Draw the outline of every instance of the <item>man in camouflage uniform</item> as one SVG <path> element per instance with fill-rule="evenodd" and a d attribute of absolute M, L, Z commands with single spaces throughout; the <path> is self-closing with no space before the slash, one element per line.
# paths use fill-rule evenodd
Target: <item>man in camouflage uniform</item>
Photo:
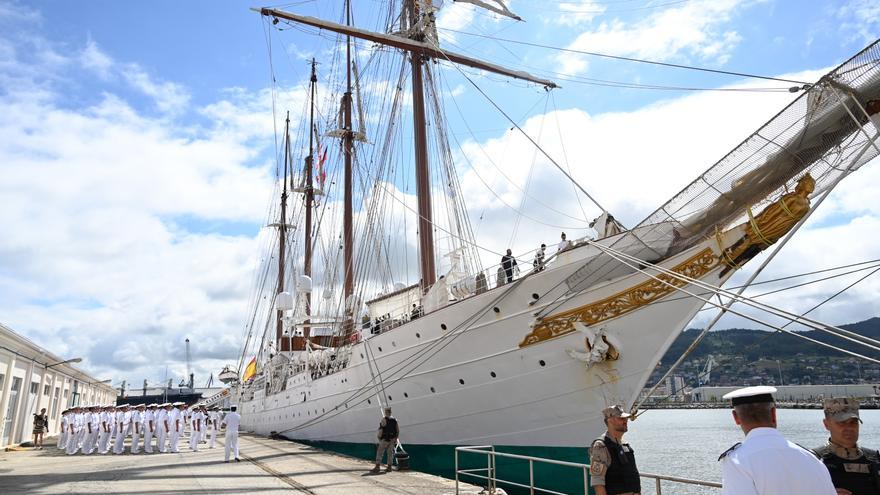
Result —
<path fill-rule="evenodd" d="M 603 409 L 603 415 L 607 429 L 605 433 L 594 441 L 589 449 L 590 461 L 590 484 L 593 488 L 596 495 L 638 495 L 640 491 L 640 477 L 636 464 L 633 449 L 627 444 L 622 442 L 623 434 L 628 431 L 628 422 L 631 414 L 625 412 L 621 406 L 615 405 Z"/>
<path fill-rule="evenodd" d="M 823 406 L 825 418 L 823 422 L 831 437 L 825 445 L 814 450 L 828 469 L 834 486 L 839 495 L 880 495 L 880 458 L 878 451 L 858 446 L 859 432 L 861 420 L 859 416 L 859 404 L 857 400 L 846 398 L 825 399 Z"/>

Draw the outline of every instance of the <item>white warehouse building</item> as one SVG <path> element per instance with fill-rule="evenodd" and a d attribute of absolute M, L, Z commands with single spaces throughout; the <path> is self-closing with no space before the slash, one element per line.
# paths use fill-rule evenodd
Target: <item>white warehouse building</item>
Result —
<path fill-rule="evenodd" d="M 45 436 L 56 435 L 60 429 L 60 417 L 63 410 L 75 405 L 102 404 L 115 404 L 117 391 L 108 384 L 109 380 L 101 381 L 75 368 L 72 364 L 81 360 L 59 357 L 18 334 L 0 323 L 0 411 L 3 415 L 0 421 L 0 449 L 10 445 L 15 445 L 32 439 L 33 414 L 46 407 L 50 425 Z"/>

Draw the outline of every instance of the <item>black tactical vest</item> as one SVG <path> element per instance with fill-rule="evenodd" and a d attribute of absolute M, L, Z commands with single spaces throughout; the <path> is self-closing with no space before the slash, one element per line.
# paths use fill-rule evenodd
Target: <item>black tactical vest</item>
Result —
<path fill-rule="evenodd" d="M 396 419 L 392 417 L 387 417 L 389 418 L 385 418 L 385 424 L 382 428 L 382 439 L 387 441 L 392 439 L 396 437 L 397 433 L 397 423 Z"/>
<path fill-rule="evenodd" d="M 628 444 L 618 444 L 613 439 L 606 435 L 603 441 L 610 455 L 611 463 L 606 472 L 605 477 L 605 489 L 609 495 L 631 492 L 639 493 L 641 491 L 640 484 L 640 478 L 635 459 L 634 452 Z"/>
<path fill-rule="evenodd" d="M 880 495 L 880 475 L 877 470 L 880 466 L 880 458 L 876 450 L 862 448 L 863 456 L 854 460 L 848 460 L 835 455 L 827 445 L 815 450 L 816 453 L 829 470 L 834 487 L 847 489 L 855 495 Z"/>

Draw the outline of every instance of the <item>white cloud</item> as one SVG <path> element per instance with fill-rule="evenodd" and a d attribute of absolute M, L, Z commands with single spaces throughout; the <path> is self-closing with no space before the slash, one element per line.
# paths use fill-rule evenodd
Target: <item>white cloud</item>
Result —
<path fill-rule="evenodd" d="M 876 40 L 880 31 L 880 3 L 873 0 L 851 0 L 840 5 L 836 10 L 835 15 L 840 23 L 839 29 L 850 43 L 870 44 Z"/>
<path fill-rule="evenodd" d="M 87 41 L 85 49 L 81 52 L 80 57 L 81 64 L 87 69 L 95 71 L 101 78 L 106 79 L 110 77 L 110 71 L 113 65 L 113 59 L 102 51 L 94 40 L 90 38 Z"/>
<path fill-rule="evenodd" d="M 700 60 L 723 64 L 741 39 L 737 32 L 725 28 L 738 9 L 753 2 L 738 0 L 696 0 L 680 6 L 662 10 L 636 22 L 631 23 L 616 19 L 602 23 L 594 30 L 581 33 L 567 48 L 572 49 L 643 58 L 661 61 L 694 57 Z M 586 59 L 580 54 L 564 53 L 557 56 L 564 73 L 573 74 L 583 72 L 587 67 Z"/>
<path fill-rule="evenodd" d="M 475 7 L 469 4 L 454 2 L 447 2 L 441 9 L 436 21 L 436 25 L 438 29 L 438 35 L 441 41 L 454 42 L 457 38 L 458 34 L 447 30 L 462 30 L 468 26 L 473 22 L 475 14 Z"/>
<path fill-rule="evenodd" d="M 573 26 L 591 22 L 596 16 L 600 15 L 608 9 L 604 5 L 593 0 L 581 0 L 572 2 L 563 2 L 558 5 L 558 9 L 563 12 L 555 18 L 555 22 L 560 25 L 567 26 Z"/>
<path fill-rule="evenodd" d="M 127 82 L 144 94 L 154 99 L 160 111 L 167 113 L 177 113 L 183 111 L 186 107 L 190 98 L 189 92 L 185 88 L 178 84 L 171 82 L 158 82 L 139 66 L 136 64 L 127 64 L 121 69 L 121 73 Z"/>

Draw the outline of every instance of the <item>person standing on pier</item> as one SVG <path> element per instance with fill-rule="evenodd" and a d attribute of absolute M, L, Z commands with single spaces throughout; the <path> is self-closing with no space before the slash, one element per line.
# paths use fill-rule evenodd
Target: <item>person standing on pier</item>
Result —
<path fill-rule="evenodd" d="M 377 434 L 379 442 L 377 446 L 376 462 L 372 472 L 379 474 L 383 456 L 383 453 L 387 453 L 387 465 L 386 472 L 391 472 L 393 466 L 394 452 L 396 448 L 400 432 L 397 420 L 392 415 L 391 407 L 386 407 L 384 410 L 384 416 L 380 422 Z"/>
<path fill-rule="evenodd" d="M 722 454 L 718 459 L 722 464 L 722 495 L 769 495 L 786 494 L 809 495 L 836 495 L 828 471 L 814 453 L 789 441 L 778 432 L 777 426 L 775 402 L 772 394 L 776 392 L 776 388 L 768 386 L 755 386 L 735 390 L 722 397 L 732 401 L 734 421 L 742 430 L 745 435 L 744 441 L 736 444 Z"/>
<path fill-rule="evenodd" d="M 846 398 L 832 398 L 823 401 L 824 418 L 823 422 L 830 435 L 828 442 L 814 451 L 828 469 L 834 486 L 838 495 L 880 495 L 880 456 L 877 451 L 858 445 L 860 425 L 859 404 L 856 399 Z"/>
<path fill-rule="evenodd" d="M 43 438 L 44 434 L 48 428 L 48 418 L 45 408 L 42 408 L 39 414 L 33 414 L 33 427 L 32 431 L 34 438 L 34 449 L 43 449 Z"/>
<path fill-rule="evenodd" d="M 108 452 L 110 439 L 113 428 L 112 426 L 115 421 L 115 406 L 105 406 L 101 411 L 99 415 L 99 430 L 98 445 L 97 449 L 99 454 L 105 454 Z"/>
<path fill-rule="evenodd" d="M 73 413 L 68 425 L 68 439 L 66 445 L 66 455 L 74 455 L 79 448 L 80 435 L 83 428 L 83 418 L 82 409 L 78 406 L 73 408 Z"/>
<path fill-rule="evenodd" d="M 114 443 L 113 452 L 115 454 L 124 454 L 124 443 L 130 429 L 132 416 L 128 404 L 124 404 L 118 407 L 116 416 L 117 432 Z"/>
<path fill-rule="evenodd" d="M 144 416 L 146 408 L 145 404 L 138 404 L 132 412 L 131 419 L 131 425 L 132 441 L 130 451 L 133 455 L 139 453 L 140 449 L 140 439 L 144 432 Z"/>
<path fill-rule="evenodd" d="M 207 448 L 213 449 L 215 445 L 217 433 L 219 429 L 219 422 L 220 420 L 219 413 L 216 407 L 212 407 L 208 415 L 208 422 L 211 428 L 210 433 L 209 447 Z"/>
<path fill-rule="evenodd" d="M 82 452 L 83 454 L 88 455 L 92 454 L 95 450 L 100 428 L 100 416 L 101 406 L 88 406 L 85 416 L 85 425 L 86 431 L 83 443 Z"/>
<path fill-rule="evenodd" d="M 170 441 L 169 450 L 173 453 L 179 453 L 178 442 L 184 428 L 184 415 L 185 403 L 181 402 L 175 402 L 169 412 L 168 415 L 169 424 L 171 428 L 170 435 Z"/>
<path fill-rule="evenodd" d="M 168 438 L 170 435 L 172 424 L 170 417 L 172 410 L 172 405 L 169 403 L 163 403 L 156 416 L 158 428 L 158 451 L 164 454 L 167 450 Z"/>
<path fill-rule="evenodd" d="M 57 447 L 60 450 L 65 450 L 68 436 L 68 428 L 70 415 L 68 410 L 63 410 L 60 421 L 61 427 Z"/>
<path fill-rule="evenodd" d="M 221 426 L 226 426 L 225 443 L 225 462 L 229 463 L 230 453 L 234 454 L 234 458 L 236 462 L 240 462 L 238 444 L 238 431 L 241 419 L 241 417 L 236 411 L 237 407 L 233 404 L 230 408 L 230 412 L 226 414 L 221 423 Z"/>
<path fill-rule="evenodd" d="M 190 417 L 191 425 L 190 448 L 193 452 L 197 452 L 199 443 L 200 443 L 202 431 L 204 427 L 204 417 L 200 408 L 194 408 Z"/>
<path fill-rule="evenodd" d="M 153 437 L 155 436 L 157 427 L 156 418 L 156 412 L 157 404 L 154 403 L 147 406 L 147 407 L 143 414 L 144 449 L 145 454 L 152 454 L 152 447 Z"/>
<path fill-rule="evenodd" d="M 590 461 L 590 484 L 597 495 L 638 495 L 641 490 L 639 472 L 637 468 L 633 449 L 627 444 L 622 441 L 623 436 L 628 430 L 628 423 L 632 415 L 625 412 L 619 404 L 603 409 L 604 422 L 607 428 L 605 433 L 594 441 L 589 449 Z"/>

